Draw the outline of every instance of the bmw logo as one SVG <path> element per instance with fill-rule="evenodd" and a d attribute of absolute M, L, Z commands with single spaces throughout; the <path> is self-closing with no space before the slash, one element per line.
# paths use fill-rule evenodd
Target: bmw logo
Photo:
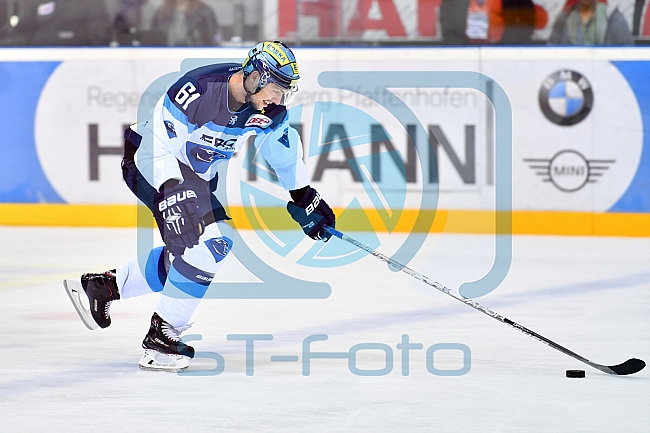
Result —
<path fill-rule="evenodd" d="M 591 110 L 593 105 L 593 91 L 590 83 L 583 75 L 575 71 L 569 70 L 561 70 L 546 77 L 539 91 L 539 102 L 541 110 L 547 119 L 553 123 L 563 126 L 568 126 L 576 124 L 585 119 Z"/>

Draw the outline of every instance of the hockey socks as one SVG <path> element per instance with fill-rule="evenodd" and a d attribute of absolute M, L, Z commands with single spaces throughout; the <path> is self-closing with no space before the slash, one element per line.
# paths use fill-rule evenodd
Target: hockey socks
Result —
<path fill-rule="evenodd" d="M 173 326 L 177 327 L 186 325 L 190 319 L 205 294 L 212 279 L 213 275 L 187 264 L 181 257 L 177 257 L 173 263 L 163 290 L 161 298 L 156 308 L 157 313 Z"/>
<path fill-rule="evenodd" d="M 130 261 L 124 266 L 118 268 L 116 273 L 118 286 L 121 292 L 122 298 L 126 299 L 162 291 L 167 277 L 170 262 L 168 250 L 164 247 L 158 247 L 153 249 L 147 254 Z"/>
<path fill-rule="evenodd" d="M 150 328 L 142 343 L 145 352 L 139 363 L 141 369 L 149 370 L 174 372 L 186 369 L 189 365 L 189 359 L 194 357 L 194 348 L 182 342 L 180 334 L 191 326 L 188 322 L 205 294 L 212 279 L 213 275 L 187 264 L 181 257 L 176 257 L 173 263 L 163 289 L 161 298 L 152 317 Z"/>

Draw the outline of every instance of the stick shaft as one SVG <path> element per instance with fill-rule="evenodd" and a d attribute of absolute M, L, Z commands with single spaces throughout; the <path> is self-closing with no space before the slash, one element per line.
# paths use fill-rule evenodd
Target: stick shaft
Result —
<path fill-rule="evenodd" d="M 330 234 L 359 248 L 369 253 L 379 259 L 447 295 L 502 323 L 506 324 L 519 331 L 534 338 L 543 343 L 565 354 L 604 372 L 611 374 L 617 374 L 607 366 L 595 363 L 535 332 L 507 318 L 469 298 L 465 298 L 454 293 L 448 288 L 424 275 L 417 272 L 382 254 L 370 247 L 348 236 L 337 230 L 327 226 L 326 229 Z"/>

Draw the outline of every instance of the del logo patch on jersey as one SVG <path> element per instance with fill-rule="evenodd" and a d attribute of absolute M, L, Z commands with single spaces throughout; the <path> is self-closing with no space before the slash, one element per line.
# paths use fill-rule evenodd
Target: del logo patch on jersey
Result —
<path fill-rule="evenodd" d="M 272 122 L 272 120 L 268 117 L 262 114 L 252 114 L 254 115 L 250 116 L 248 120 L 246 121 L 245 126 L 256 126 L 261 128 L 265 128 L 269 126 Z"/>

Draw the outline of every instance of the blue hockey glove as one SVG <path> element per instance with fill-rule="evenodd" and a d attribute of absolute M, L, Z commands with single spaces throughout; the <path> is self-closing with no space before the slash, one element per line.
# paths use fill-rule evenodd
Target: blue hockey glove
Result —
<path fill-rule="evenodd" d="M 177 251 L 197 245 L 199 238 L 206 227 L 197 204 L 198 199 L 196 193 L 174 180 L 166 182 L 154 196 L 154 216 L 163 234 L 163 239 L 167 247 L 172 251 Z"/>
<path fill-rule="evenodd" d="M 308 186 L 298 190 L 290 191 L 293 201 L 287 203 L 287 209 L 294 220 L 300 224 L 305 234 L 313 239 L 327 241 L 331 236 L 323 227 L 328 226 L 335 227 L 335 216 L 329 205 L 323 200 L 315 189 Z"/>

